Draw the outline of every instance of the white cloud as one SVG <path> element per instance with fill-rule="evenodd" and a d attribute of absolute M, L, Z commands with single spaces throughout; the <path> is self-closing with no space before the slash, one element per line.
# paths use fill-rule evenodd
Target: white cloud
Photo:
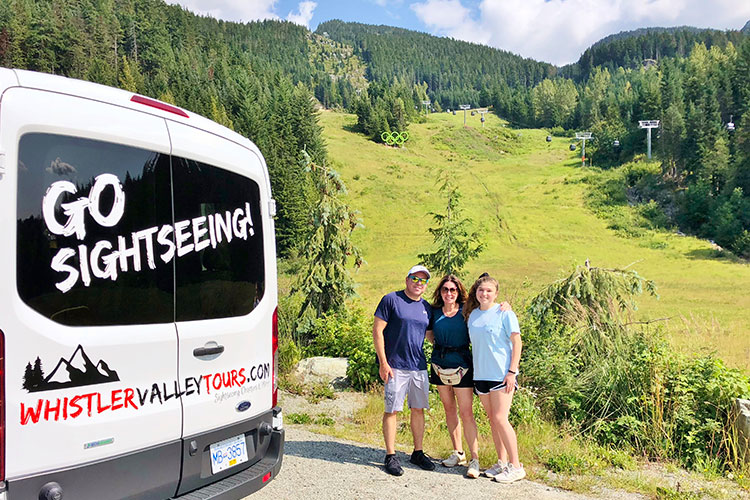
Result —
<path fill-rule="evenodd" d="M 298 12 L 294 13 L 290 12 L 287 17 L 288 21 L 304 26 L 309 28 L 309 23 L 313 16 L 314 11 L 317 6 L 317 2 L 305 0 L 299 3 L 298 8 Z"/>
<path fill-rule="evenodd" d="M 490 39 L 489 35 L 481 30 L 480 23 L 472 18 L 470 10 L 463 6 L 460 0 L 426 0 L 420 3 L 415 3 L 410 6 L 418 18 L 436 34 L 450 36 L 457 39 L 479 43 L 488 43 Z"/>
<path fill-rule="evenodd" d="M 474 16 L 459 0 L 426 0 L 412 5 L 415 14 L 433 33 L 473 42 L 480 42 L 528 57 L 560 65 L 576 61 L 582 52 L 593 43 L 610 34 L 643 27 L 687 25 L 720 29 L 740 29 L 750 17 L 750 2 L 733 0 L 482 0 L 479 5 L 479 14 Z"/>
<path fill-rule="evenodd" d="M 178 0 L 169 2 L 171 3 L 178 4 L 197 14 L 210 16 L 215 18 L 229 21 L 244 22 L 267 19 L 279 19 L 278 15 L 274 13 L 275 4 L 277 0 L 212 0 L 208 2 L 205 0 Z"/>

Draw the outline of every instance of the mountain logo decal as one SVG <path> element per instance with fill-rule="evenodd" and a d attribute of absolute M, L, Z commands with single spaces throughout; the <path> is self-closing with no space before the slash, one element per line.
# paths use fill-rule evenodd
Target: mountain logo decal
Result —
<path fill-rule="evenodd" d="M 115 382 L 120 380 L 116 371 L 112 370 L 104 360 L 99 360 L 95 365 L 85 352 L 80 343 L 68 360 L 61 357 L 49 375 L 45 376 L 41 360 L 38 356 L 32 365 L 29 361 L 24 374 L 22 387 L 29 392 L 37 392 L 55 390 L 66 388 Z"/>

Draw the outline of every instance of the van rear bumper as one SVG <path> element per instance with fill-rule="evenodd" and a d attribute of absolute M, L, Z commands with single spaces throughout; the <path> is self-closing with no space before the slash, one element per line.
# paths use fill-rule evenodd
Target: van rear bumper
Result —
<path fill-rule="evenodd" d="M 285 429 L 273 429 L 271 439 L 267 452 L 263 458 L 250 467 L 238 473 L 199 489 L 174 498 L 173 500 L 238 500 L 260 489 L 276 477 L 281 468 L 284 449 Z"/>
<path fill-rule="evenodd" d="M 84 500 L 162 500 L 166 499 L 183 500 L 238 500 L 260 489 L 277 476 L 282 464 L 285 434 L 280 408 L 277 407 L 239 426 L 244 427 L 272 421 L 280 425 L 271 428 L 264 440 L 263 450 L 257 450 L 262 454 L 257 461 L 247 468 L 234 473 L 230 469 L 224 472 L 225 476 L 214 483 L 201 485 L 185 493 L 175 497 L 181 473 L 180 460 L 183 440 L 172 442 L 153 448 L 95 463 L 21 479 L 0 483 L 0 500 L 25 500 L 43 498 L 40 494 L 45 487 L 52 485 L 61 489 L 65 499 Z M 248 433 L 257 434 L 254 426 Z"/>

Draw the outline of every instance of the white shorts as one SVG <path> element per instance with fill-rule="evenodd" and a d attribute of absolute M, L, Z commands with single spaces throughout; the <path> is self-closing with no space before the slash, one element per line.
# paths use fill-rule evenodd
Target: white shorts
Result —
<path fill-rule="evenodd" d="M 416 371 L 408 370 L 402 370 L 393 368 L 393 375 L 385 385 L 385 413 L 390 413 L 402 411 L 405 397 L 408 393 L 408 398 L 409 408 L 420 409 L 429 409 L 428 397 L 429 393 L 429 378 L 427 370 L 420 370 Z"/>

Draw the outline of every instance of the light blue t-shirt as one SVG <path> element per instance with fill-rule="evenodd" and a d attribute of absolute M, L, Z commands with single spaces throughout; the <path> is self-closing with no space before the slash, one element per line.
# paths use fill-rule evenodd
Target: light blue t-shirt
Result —
<path fill-rule="evenodd" d="M 489 310 L 483 311 L 478 308 L 472 311 L 468 320 L 468 328 L 472 347 L 474 374 L 474 380 L 497 381 L 503 381 L 510 366 L 512 352 L 511 333 L 516 332 L 520 333 L 519 321 L 513 311 L 501 311 L 499 304 L 494 304 Z"/>

